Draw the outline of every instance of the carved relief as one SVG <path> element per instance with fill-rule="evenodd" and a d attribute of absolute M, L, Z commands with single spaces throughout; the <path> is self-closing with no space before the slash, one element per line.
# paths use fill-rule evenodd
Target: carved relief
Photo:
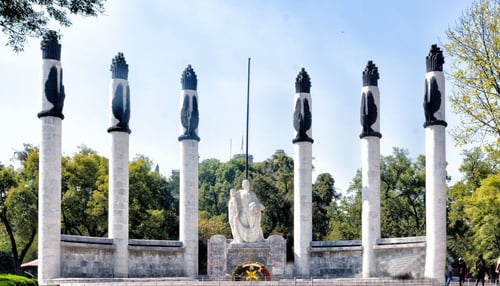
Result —
<path fill-rule="evenodd" d="M 118 79 L 117 83 L 115 87 L 111 103 L 111 112 L 115 120 L 112 121 L 112 126 L 108 128 L 108 132 L 117 131 L 131 133 L 129 127 L 129 123 L 131 111 L 130 102 L 130 89 L 127 82 L 128 76 L 128 65 L 125 60 L 123 53 L 118 53 L 118 55 L 113 58 L 110 69 L 112 73 L 112 79 Z"/>
<path fill-rule="evenodd" d="M 128 126 L 130 118 L 130 90 L 128 84 L 125 88 L 120 82 L 116 87 L 115 92 L 112 99 L 112 113 L 114 117 L 118 122 L 108 129 L 108 132 L 114 131 L 118 131 L 130 133 L 131 131 Z"/>
<path fill-rule="evenodd" d="M 294 119 L 293 118 L 294 128 L 297 132 L 296 136 L 292 141 L 293 143 L 300 142 L 309 142 L 313 143 L 315 141 L 306 133 L 311 129 L 312 123 L 312 118 L 310 102 L 307 96 L 303 95 L 299 95 L 295 102 Z M 310 92 L 311 83 L 310 78 L 304 68 L 302 68 L 297 77 L 295 82 L 296 94 L 305 93 L 309 94 Z"/>
<path fill-rule="evenodd" d="M 184 133 L 178 138 L 181 140 L 190 139 L 200 141 L 200 139 L 197 134 L 197 130 L 199 122 L 199 113 L 198 108 L 197 97 L 194 95 L 185 94 L 184 97 L 183 104 L 181 110 L 181 115 L 180 115 L 182 127 L 184 128 Z"/>
<path fill-rule="evenodd" d="M 360 120 L 362 127 L 362 133 L 360 134 L 360 138 L 367 136 L 375 136 L 380 138 L 381 134 L 378 132 L 373 130 L 372 125 L 377 121 L 378 117 L 378 113 L 377 108 L 374 97 L 372 91 L 368 90 L 367 93 L 363 92 L 362 97 L 360 115 Z"/>
<path fill-rule="evenodd" d="M 44 93 L 45 98 L 52 106 L 52 108 L 39 112 L 38 115 L 39 118 L 47 116 L 60 117 L 58 118 L 64 119 L 64 115 L 62 113 L 64 102 L 65 96 L 64 87 L 62 84 L 62 68 L 60 71 L 60 76 L 58 79 L 58 71 L 56 66 L 52 66 L 50 70 L 46 82 L 45 80 Z"/>

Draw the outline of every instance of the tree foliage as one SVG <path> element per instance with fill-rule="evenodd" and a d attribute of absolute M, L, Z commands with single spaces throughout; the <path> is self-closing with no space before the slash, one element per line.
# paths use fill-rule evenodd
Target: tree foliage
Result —
<path fill-rule="evenodd" d="M 472 240 L 476 253 L 483 253 L 485 260 L 493 260 L 500 255 L 500 251 L 498 247 L 500 243 L 500 172 L 489 175 L 481 181 L 481 186 L 474 191 L 466 200 L 466 205 L 464 212 L 470 221 L 472 233 Z"/>
<path fill-rule="evenodd" d="M 323 173 L 318 175 L 312 189 L 313 202 L 312 206 L 313 220 L 313 240 L 320 241 L 325 239 L 329 231 L 330 218 L 329 217 L 328 212 L 341 196 L 335 189 L 335 181 L 330 173 Z"/>
<path fill-rule="evenodd" d="M 387 156 L 383 156 L 381 162 L 381 227 L 382 237 L 399 237 L 425 235 L 425 158 L 421 155 L 414 161 L 410 158 L 407 150 L 398 148 L 393 148 L 392 154 Z"/>
<path fill-rule="evenodd" d="M 500 221 L 500 182 L 499 178 L 500 166 L 498 163 L 499 158 L 492 157 L 492 153 L 484 153 L 478 146 L 470 151 L 463 152 L 464 158 L 460 170 L 463 175 L 462 179 L 451 187 L 448 192 L 448 249 L 451 255 L 458 257 L 464 257 L 466 261 L 472 263 L 480 252 L 486 259 L 492 260 L 496 257 L 500 256 L 500 252 L 497 247 L 499 240 L 498 229 Z"/>
<path fill-rule="evenodd" d="M 361 186 L 361 171 L 358 169 L 355 176 L 351 182 L 346 194 L 345 194 L 338 200 L 333 201 L 328 209 L 327 213 L 329 220 L 329 231 L 325 238 L 327 240 L 357 240 L 361 239 L 361 188 L 357 186 Z"/>
<path fill-rule="evenodd" d="M 85 16 L 96 16 L 104 12 L 104 3 L 106 0 L 48 0 L 41 1 L 37 0 L 2 0 L 0 3 L 0 26 L 5 36 L 7 36 L 7 44 L 16 52 L 22 51 L 25 43 L 28 37 L 40 37 L 48 31 L 48 26 L 52 21 L 62 26 L 67 27 L 71 26 L 70 14 Z"/>
<path fill-rule="evenodd" d="M 38 181 L 38 149 L 30 145 L 24 145 L 24 150 L 17 152 L 16 157 L 20 162 L 22 167 L 18 172 L 12 167 L 5 167 L 0 164 L 0 220 L 9 240 L 10 245 L 14 271 L 17 273 L 22 273 L 20 266 L 32 247 L 37 233 Z"/>
<path fill-rule="evenodd" d="M 97 154 L 97 152 L 85 146 L 79 146 L 79 152 L 74 154 L 73 157 L 65 157 L 62 161 L 62 199 L 61 203 L 62 215 L 62 233 L 67 234 L 100 237 L 104 236 L 107 232 L 108 186 L 108 163 L 107 159 Z"/>
<path fill-rule="evenodd" d="M 500 167 L 498 158 L 492 153 L 484 153 L 480 147 L 464 153 L 464 160 L 460 170 L 465 177 L 449 189 L 448 197 L 448 246 L 452 256 L 461 256 L 472 262 L 480 251 L 487 259 L 500 255 L 495 247 L 500 242 L 497 232 L 500 222 L 499 203 Z M 108 160 L 87 147 L 81 146 L 75 155 L 62 157 L 62 233 L 95 236 L 107 236 L 108 192 Z M 0 255 L 10 255 L 18 267 L 33 250 L 37 224 L 38 158 L 38 149 L 30 145 L 25 145 L 25 149 L 15 154 L 15 158 L 21 162 L 19 169 L 0 165 L 0 218 L 2 225 L 0 236 Z M 407 150 L 395 147 L 390 155 L 381 157 L 381 237 L 401 237 L 425 234 L 425 160 L 423 156 L 411 159 Z M 129 165 L 129 220 L 130 238 L 147 239 L 178 239 L 179 177 L 174 175 L 167 179 L 161 175 L 150 159 L 141 155 L 134 158 Z M 265 207 L 261 222 L 265 237 L 274 234 L 282 234 L 287 241 L 288 258 L 293 258 L 293 159 L 282 152 L 277 152 L 268 159 L 251 165 L 249 175 L 252 189 Z M 313 240 L 344 240 L 361 239 L 361 173 L 359 169 L 351 182 L 347 193 L 341 196 L 335 189 L 335 179 L 329 174 L 319 174 L 312 187 L 313 215 Z M 207 240 L 214 234 L 223 234 L 230 239 L 231 231 L 228 221 L 227 205 L 231 188 L 240 189 L 245 167 L 244 159 L 237 158 L 224 162 L 211 158 L 200 163 L 199 182 L 199 232 L 201 261 L 203 265 Z"/>
<path fill-rule="evenodd" d="M 425 161 L 423 156 L 418 157 L 415 161 L 410 158 L 407 150 L 395 147 L 391 155 L 381 157 L 381 237 L 400 237 L 425 235 Z M 361 171 L 358 170 L 345 196 L 330 209 L 330 219 L 331 229 L 326 238 L 338 240 L 344 240 L 361 239 L 361 195 L 362 188 Z"/>
<path fill-rule="evenodd" d="M 68 234 L 101 237 L 108 234 L 108 160 L 100 155 L 95 151 L 85 146 L 80 146 L 78 152 L 71 157 L 63 157 L 62 180 L 62 230 L 64 234 Z M 170 181 L 154 170 L 154 164 L 149 158 L 139 155 L 129 163 L 129 237 L 139 239 L 173 239 L 178 238 L 178 195 L 178 177 L 173 176 Z"/>
<path fill-rule="evenodd" d="M 178 238 L 178 221 L 177 217 L 178 209 L 178 200 L 175 200 L 172 190 L 164 177 L 158 172 L 153 170 L 153 162 L 148 158 L 144 156 L 138 156 L 130 163 L 129 176 L 130 180 L 129 193 L 129 234 L 130 238 L 146 239 L 173 239 Z"/>
<path fill-rule="evenodd" d="M 294 168 L 293 159 L 282 152 L 276 152 L 267 160 L 250 165 L 249 176 L 251 188 L 265 207 L 262 216 L 261 226 L 265 237 L 275 234 L 282 235 L 287 241 L 288 258 L 293 258 L 293 174 Z M 244 176 L 245 163 L 243 158 L 234 158 L 225 163 L 215 159 L 208 159 L 201 162 L 199 170 L 200 239 L 204 245 L 212 234 L 223 234 L 230 238 L 231 232 L 228 220 L 228 204 L 230 188 L 239 189 Z M 329 226 L 328 210 L 333 199 L 339 199 L 339 194 L 335 192 L 333 177 L 329 174 L 320 174 L 313 186 L 313 218 L 314 226 L 312 239 L 323 239 L 328 232 Z M 200 248 L 203 257 L 204 248 Z"/>
<path fill-rule="evenodd" d="M 487 142 L 491 143 L 497 147 L 500 145 L 500 107 L 499 103 L 500 93 L 500 0 L 478 0 L 463 14 L 454 27 L 447 31 L 448 42 L 444 47 L 451 61 L 450 69 L 454 82 L 454 92 L 450 99 L 453 111 L 461 116 L 461 123 L 453 131 L 454 138 L 459 145 Z"/>

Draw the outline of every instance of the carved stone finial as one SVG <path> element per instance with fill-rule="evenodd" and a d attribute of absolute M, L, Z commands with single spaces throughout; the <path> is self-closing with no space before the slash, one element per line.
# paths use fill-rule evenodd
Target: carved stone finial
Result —
<path fill-rule="evenodd" d="M 426 57 L 426 70 L 427 72 L 438 71 L 443 71 L 444 58 L 442 50 L 435 44 L 434 43 L 431 47 L 429 54 Z"/>
<path fill-rule="evenodd" d="M 296 93 L 310 93 L 311 81 L 309 76 L 305 70 L 306 69 L 302 68 L 298 75 L 296 79 L 295 85 Z"/>
<path fill-rule="evenodd" d="M 194 71 L 191 66 L 192 65 L 188 65 L 186 69 L 183 72 L 181 78 L 182 89 L 184 90 L 189 89 L 193 90 L 197 90 L 197 77 Z"/>
<path fill-rule="evenodd" d="M 112 79 L 123 79 L 127 80 L 128 78 L 128 64 L 127 64 L 125 59 L 123 53 L 119 52 L 112 60 L 112 64 L 111 65 L 110 70 L 112 73 Z"/>
<path fill-rule="evenodd" d="M 42 57 L 44 59 L 49 59 L 60 60 L 61 52 L 61 46 L 58 41 L 59 40 L 59 36 L 56 31 L 50 30 L 44 35 L 43 35 L 41 43 Z"/>
<path fill-rule="evenodd" d="M 362 74 L 363 78 L 363 86 L 378 86 L 378 82 L 379 76 L 378 69 L 372 60 L 368 61 L 368 62 L 366 67 Z"/>

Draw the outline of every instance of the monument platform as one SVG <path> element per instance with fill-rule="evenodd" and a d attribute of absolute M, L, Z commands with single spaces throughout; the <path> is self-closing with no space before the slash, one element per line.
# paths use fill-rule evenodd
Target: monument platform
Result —
<path fill-rule="evenodd" d="M 247 282 L 241 281 L 237 281 L 217 280 L 209 281 L 173 278 L 144 278 L 102 279 L 85 279 L 87 278 L 75 279 L 66 278 L 62 279 L 57 279 L 49 280 L 49 285 L 68 286 L 159 286 L 190 286 L 194 285 L 205 286 L 231 286 L 235 285 L 270 286 L 333 286 L 337 285 L 348 286 L 376 286 L 389 285 L 394 286 L 398 285 L 411 286 L 442 286 L 443 282 L 427 280 L 397 280 L 385 278 L 353 279 L 346 278 L 338 279 L 286 279 L 275 281 L 251 281 Z M 451 285 L 458 285 L 458 282 L 454 281 Z"/>
<path fill-rule="evenodd" d="M 274 235 L 270 236 L 262 242 L 244 243 L 232 243 L 232 240 L 226 238 L 222 235 L 213 235 L 208 242 L 208 250 L 207 273 L 210 280 L 229 280 L 247 267 L 254 268 L 262 275 L 273 280 L 278 280 L 284 277 L 286 264 L 286 244 L 285 240 L 282 236 Z"/>

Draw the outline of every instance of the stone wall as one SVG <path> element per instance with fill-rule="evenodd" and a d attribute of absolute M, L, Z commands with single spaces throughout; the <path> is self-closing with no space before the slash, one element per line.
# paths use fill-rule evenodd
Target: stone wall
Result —
<path fill-rule="evenodd" d="M 362 251 L 361 240 L 355 240 L 351 241 L 313 241 L 311 244 L 311 276 L 315 278 L 334 278 L 361 277 L 362 265 Z"/>
<path fill-rule="evenodd" d="M 425 237 L 407 237 L 405 238 L 399 238 L 379 239 L 374 247 L 376 263 L 376 277 L 409 278 L 420 279 L 424 277 L 425 251 L 426 252 Z M 311 276 L 315 278 L 360 278 L 362 271 L 362 248 L 360 239 L 351 241 L 313 241 L 311 244 Z"/>
<path fill-rule="evenodd" d="M 377 258 L 377 276 L 382 277 L 424 279 L 426 247 L 425 240 L 425 236 L 420 237 L 392 238 L 377 240 L 377 244 L 375 247 L 375 254 Z"/>
<path fill-rule="evenodd" d="M 131 239 L 129 241 L 129 260 L 128 265 L 129 277 L 182 277 L 186 275 L 184 257 L 184 249 L 181 242 L 175 241 L 140 240 Z"/>
<path fill-rule="evenodd" d="M 113 243 L 113 239 L 91 237 L 63 235 L 61 241 L 61 277 L 66 278 L 114 278 L 114 273 L 113 266 L 116 247 Z M 130 239 L 128 247 L 128 277 L 181 277 L 185 276 L 184 255 L 184 248 L 181 242 L 177 241 L 141 240 Z"/>
<path fill-rule="evenodd" d="M 113 244 L 113 239 L 78 236 L 74 236 L 62 235 L 61 240 L 61 277 L 66 278 L 113 278 L 113 258 L 116 248 Z"/>
<path fill-rule="evenodd" d="M 116 248 L 113 244 L 113 239 L 62 235 L 61 248 L 61 278 L 113 278 L 113 260 Z M 128 248 L 128 277 L 186 277 L 184 257 L 184 248 L 182 242 L 176 241 L 136 240 L 130 238 Z M 376 277 L 382 277 L 423 279 L 424 275 L 426 245 L 424 237 L 409 237 L 403 238 L 378 239 L 374 248 L 376 260 Z M 362 248 L 360 239 L 351 241 L 312 241 L 311 246 L 311 277 L 316 278 L 360 278 L 362 271 Z M 211 279 L 227 279 L 230 275 L 226 260 L 231 240 L 227 240 L 224 236 L 219 235 L 212 237 L 209 241 L 209 247 L 208 274 Z M 285 242 L 283 238 L 278 236 L 271 236 L 265 241 L 269 248 L 269 254 L 264 264 L 272 271 L 274 279 L 285 278 Z"/>

